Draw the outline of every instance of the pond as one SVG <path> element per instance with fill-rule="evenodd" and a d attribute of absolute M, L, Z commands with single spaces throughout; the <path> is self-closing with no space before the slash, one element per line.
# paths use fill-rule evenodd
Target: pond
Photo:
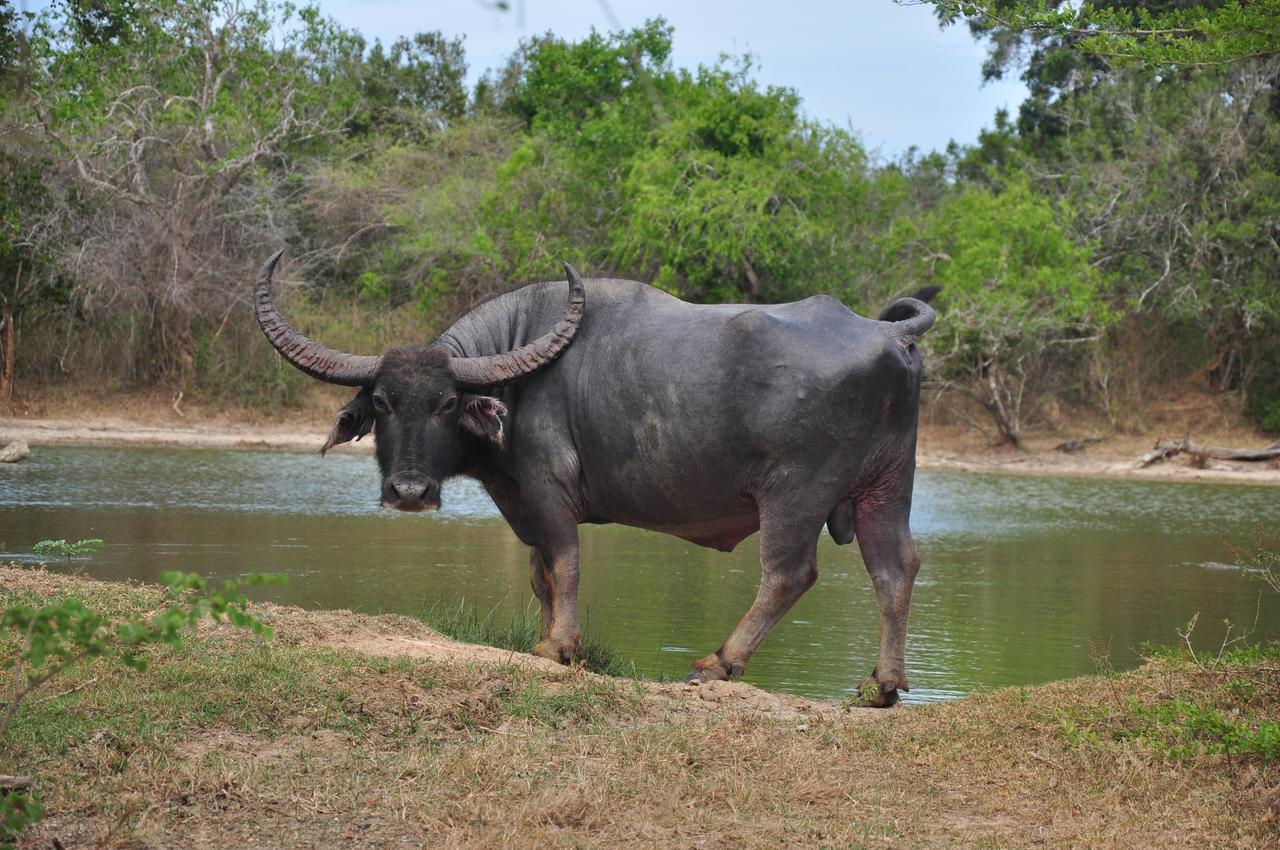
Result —
<path fill-rule="evenodd" d="M 907 663 L 913 701 L 953 698 L 977 688 L 1036 683 L 1092 672 L 1103 655 L 1119 670 L 1139 663 L 1137 648 L 1145 641 L 1171 643 L 1197 612 L 1196 646 L 1218 646 L 1225 618 L 1247 627 L 1257 621 L 1255 637 L 1280 634 L 1280 599 L 1232 567 L 1225 541 L 1244 541 L 1264 521 L 1274 524 L 1280 512 L 1280 488 L 920 472 L 911 522 L 923 562 L 913 601 Z M 288 585 L 256 591 L 256 597 L 308 607 L 420 615 L 435 606 L 471 605 L 505 619 L 521 608 L 536 612 L 527 578 L 527 550 L 511 533 L 481 488 L 466 479 L 447 483 L 441 512 L 409 516 L 377 508 L 377 465 L 365 455 L 121 448 L 40 448 L 24 464 L 0 465 L 0 543 L 6 560 L 35 560 L 31 547 L 42 539 L 103 537 L 107 545 L 83 565 L 93 577 L 157 581 L 163 571 L 181 569 L 221 578 L 254 572 L 286 572 Z M 692 660 L 716 648 L 754 598 L 759 574 L 757 535 L 727 555 L 654 533 L 616 526 L 583 526 L 580 607 L 585 629 L 648 674 L 682 678 Z M 819 697 L 846 697 L 874 665 L 878 636 L 875 600 L 856 546 L 838 547 L 824 534 L 819 549 L 820 579 L 763 644 L 747 670 L 746 680 L 766 688 Z"/>

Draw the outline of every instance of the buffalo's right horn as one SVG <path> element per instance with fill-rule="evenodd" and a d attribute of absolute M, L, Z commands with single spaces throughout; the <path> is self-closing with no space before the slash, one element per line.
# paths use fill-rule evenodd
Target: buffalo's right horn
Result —
<path fill-rule="evenodd" d="M 254 295 L 256 317 L 270 344 L 293 365 L 310 376 L 331 383 L 348 386 L 361 386 L 369 384 L 375 375 L 380 361 L 379 357 L 347 354 L 324 346 L 305 337 L 287 323 L 275 305 L 272 295 L 272 273 L 284 251 L 280 249 L 262 266 L 255 286 Z"/>

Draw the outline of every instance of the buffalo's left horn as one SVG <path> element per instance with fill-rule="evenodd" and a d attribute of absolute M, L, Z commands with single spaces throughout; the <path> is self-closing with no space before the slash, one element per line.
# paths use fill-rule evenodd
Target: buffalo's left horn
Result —
<path fill-rule="evenodd" d="M 364 386 L 372 381 L 380 361 L 379 357 L 347 354 L 324 346 L 305 337 L 287 323 L 275 305 L 272 295 L 272 273 L 284 251 L 280 249 L 262 266 L 255 287 L 254 296 L 256 317 L 267 339 L 291 364 L 312 377 L 331 383 L 348 386 Z"/>
<path fill-rule="evenodd" d="M 578 273 L 567 261 L 564 266 L 569 286 L 568 303 L 563 317 L 549 333 L 525 345 L 506 353 L 470 358 L 454 358 L 449 361 L 449 368 L 458 385 L 471 388 L 490 387 L 507 383 L 529 374 L 552 362 L 570 343 L 578 329 L 585 311 L 585 288 Z"/>

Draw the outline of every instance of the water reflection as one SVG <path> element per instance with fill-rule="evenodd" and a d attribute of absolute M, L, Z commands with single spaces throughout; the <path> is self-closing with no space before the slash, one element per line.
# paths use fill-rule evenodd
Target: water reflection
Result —
<path fill-rule="evenodd" d="M 1221 639 L 1221 620 L 1252 623 L 1261 587 L 1221 564 L 1230 559 L 1222 540 L 1245 538 L 1260 521 L 1280 515 L 1280 490 L 1274 488 L 921 473 L 912 520 L 924 563 L 914 598 L 908 662 L 913 700 L 953 697 L 977 687 L 1040 682 L 1092 671 L 1090 641 L 1107 646 L 1117 668 L 1132 665 L 1142 641 L 1172 641 L 1193 613 L 1200 612 L 1199 638 L 1207 647 Z M 526 549 L 515 539 L 481 489 L 468 481 L 449 482 L 438 515 L 404 515 L 378 510 L 376 464 L 367 456 L 145 449 L 65 448 L 37 450 L 25 464 L 0 467 L 0 543 L 11 557 L 26 558 L 37 539 L 103 537 L 108 544 L 90 563 L 95 576 L 156 580 L 162 571 L 186 568 L 218 577 L 263 570 L 290 574 L 287 588 L 263 590 L 263 597 L 307 606 L 416 614 L 437 604 L 471 603 L 506 614 L 529 604 Z M 613 526 L 582 527 L 582 617 L 590 630 L 649 672 L 682 677 L 690 660 L 716 647 L 753 599 L 759 572 L 756 537 L 728 556 L 657 534 Z M 870 671 L 877 647 L 876 609 L 856 547 L 837 547 L 825 536 L 818 549 L 822 578 L 773 633 L 752 662 L 747 679 L 766 687 L 819 696 L 844 696 Z M 1280 632 L 1280 610 L 1264 596 L 1258 634 Z"/>

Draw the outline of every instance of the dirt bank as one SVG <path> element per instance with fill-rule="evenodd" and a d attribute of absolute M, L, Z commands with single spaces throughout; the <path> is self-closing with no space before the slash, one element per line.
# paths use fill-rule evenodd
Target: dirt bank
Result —
<path fill-rule="evenodd" d="M 1184 457 L 1140 469 L 1137 458 L 1157 441 L 1181 434 L 1159 433 L 1111 437 L 1083 451 L 1067 454 L 1052 448 L 1065 440 L 1062 436 L 1031 436 L 1023 450 L 990 447 L 978 433 L 961 429 L 924 426 L 917 451 L 919 468 L 985 473 L 1044 475 L 1171 481 L 1204 481 L 1280 485 L 1280 463 L 1253 463 L 1210 460 L 1204 467 L 1195 467 Z M 308 418 L 285 425 L 233 424 L 210 417 L 195 421 L 166 422 L 154 416 L 142 421 L 104 415 L 79 419 L 0 418 L 0 440 L 24 439 L 32 446 L 61 445 L 118 445 L 202 448 L 315 451 L 325 440 L 329 424 Z M 1262 444 L 1256 436 L 1234 432 L 1196 435 L 1201 441 L 1232 445 Z M 339 451 L 372 452 L 372 440 L 338 447 Z"/>
<path fill-rule="evenodd" d="M 101 660 L 76 668 L 26 703 L 1 753 L 4 769 L 31 774 L 46 804 L 46 821 L 19 841 L 22 847 L 188 848 L 572 847 L 1197 847 L 1250 848 L 1275 845 L 1280 776 L 1262 760 L 1196 750 L 1182 756 L 1127 731 L 1142 707 L 1167 705 L 1172 695 L 1197 699 L 1196 670 L 1170 662 L 1130 673 L 982 694 L 947 704 L 880 711 L 775 695 L 741 684 L 700 687 L 611 679 L 497 650 L 454 643 L 405 618 L 263 606 L 256 610 L 276 631 L 269 642 L 223 626 L 202 629 L 181 651 L 153 651 L 146 672 L 124 671 Z M 68 578 L 40 571 L 0 569 L 0 607 L 76 594 L 92 607 L 115 616 L 149 609 L 159 597 L 157 589 Z M 14 639 L 0 631 L 0 654 L 13 650 Z"/>

